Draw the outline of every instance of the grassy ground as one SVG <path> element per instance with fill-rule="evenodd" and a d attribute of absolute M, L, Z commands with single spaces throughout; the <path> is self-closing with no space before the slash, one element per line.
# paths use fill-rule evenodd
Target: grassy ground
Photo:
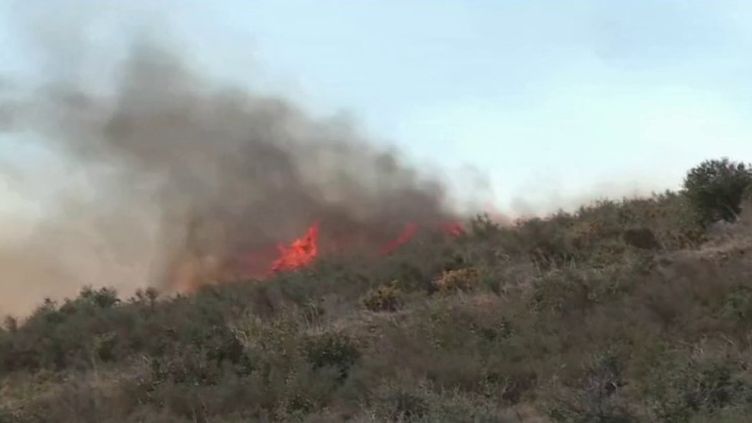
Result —
<path fill-rule="evenodd" d="M 752 223 L 746 220 L 712 229 L 698 227 L 682 196 L 671 193 L 647 199 L 598 203 L 575 212 L 501 228 L 479 217 L 467 235 L 455 241 L 427 234 L 385 260 L 342 257 L 319 262 L 310 269 L 263 282 L 247 281 L 208 287 L 192 296 L 162 299 L 152 290 L 121 301 L 109 290 L 84 290 L 78 298 L 59 304 L 46 302 L 23 324 L 9 319 L 0 335 L 0 422 L 215 422 L 280 421 L 329 422 L 748 422 L 752 411 Z"/>

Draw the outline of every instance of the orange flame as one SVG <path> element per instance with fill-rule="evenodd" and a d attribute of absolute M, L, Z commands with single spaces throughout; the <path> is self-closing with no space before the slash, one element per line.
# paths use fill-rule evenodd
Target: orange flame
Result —
<path fill-rule="evenodd" d="M 299 270 L 307 267 L 314 263 L 322 253 L 319 245 L 320 235 L 320 226 L 318 221 L 308 228 L 304 235 L 294 240 L 288 245 L 277 245 L 277 252 L 267 249 L 246 252 L 239 255 L 221 258 L 212 256 L 202 257 L 186 255 L 177 260 L 169 276 L 173 286 L 184 292 L 192 292 L 201 285 L 210 281 L 220 282 L 245 278 L 261 280 L 271 277 L 278 273 Z M 407 223 L 397 237 L 380 249 L 381 255 L 390 255 L 403 246 L 411 242 L 424 227 L 415 223 Z M 462 224 L 458 222 L 450 221 L 436 224 L 433 228 L 448 237 L 457 238 L 467 233 Z M 340 244 L 334 251 L 343 251 L 348 248 Z"/>
<path fill-rule="evenodd" d="M 258 277 L 267 277 L 280 272 L 299 270 L 312 264 L 320 255 L 319 244 L 320 227 L 318 222 L 311 226 L 303 236 L 292 241 L 289 246 L 279 244 L 277 257 L 272 263 L 267 274 Z M 408 223 L 397 238 L 385 245 L 381 250 L 381 255 L 389 255 L 412 240 L 418 233 L 421 228 L 417 223 Z M 439 229 L 445 234 L 455 238 L 464 235 L 465 231 L 461 223 L 455 222 L 446 222 L 439 225 Z M 252 269 L 258 267 L 252 264 L 264 260 L 262 255 L 247 254 L 246 258 L 248 273 L 253 274 Z"/>
<path fill-rule="evenodd" d="M 272 264 L 271 271 L 275 272 L 296 270 L 308 266 L 316 259 L 318 252 L 319 224 L 315 223 L 308 230 L 304 236 L 293 241 L 289 247 L 282 245 L 278 247 L 280 255 Z"/>

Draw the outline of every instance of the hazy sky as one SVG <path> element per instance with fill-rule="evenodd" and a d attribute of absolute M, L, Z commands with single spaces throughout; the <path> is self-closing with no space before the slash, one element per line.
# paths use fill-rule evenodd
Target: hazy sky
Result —
<path fill-rule="evenodd" d="M 118 33 L 140 27 L 166 32 L 196 68 L 258 89 L 282 93 L 322 116 L 343 113 L 350 115 L 377 141 L 397 145 L 418 163 L 431 163 L 455 171 L 469 164 L 490 176 L 499 208 L 524 210 L 523 202 L 551 207 L 565 203 L 568 198 L 594 194 L 616 196 L 634 191 L 677 187 L 686 169 L 703 159 L 722 156 L 749 161 L 752 151 L 752 1 L 694 1 L 479 1 L 339 0 L 109 1 L 1 0 L 0 5 L 0 73 L 29 79 L 44 78 L 44 65 L 80 78 L 81 63 L 105 65 L 120 47 Z M 27 49 L 37 36 L 57 52 L 52 64 Z M 0 157 L 18 161 L 19 153 L 5 137 Z M 81 37 L 94 47 L 90 50 L 66 49 L 71 37 Z M 0 204 L 13 196 L 13 184 L 0 179 Z M 50 17 L 65 17 L 66 32 L 50 24 Z"/>

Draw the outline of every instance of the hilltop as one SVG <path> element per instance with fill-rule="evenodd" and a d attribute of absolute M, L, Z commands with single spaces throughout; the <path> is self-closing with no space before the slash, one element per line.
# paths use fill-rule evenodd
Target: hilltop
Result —
<path fill-rule="evenodd" d="M 245 422 L 249 421 L 356 422 L 746 422 L 752 411 L 752 207 L 743 202 L 751 180 L 748 168 L 726 161 L 709 161 L 689 172 L 682 192 L 668 192 L 647 198 L 597 202 L 575 211 L 501 226 L 483 215 L 467 223 L 464 232 L 455 238 L 425 231 L 387 257 L 323 257 L 309 266 L 262 280 L 248 280 L 204 286 L 192 295 L 162 296 L 154 288 L 141 291 L 131 298 L 120 298 L 112 289 L 84 288 L 78 297 L 59 303 L 47 300 L 23 322 L 8 317 L 0 336 L 0 422 Z"/>

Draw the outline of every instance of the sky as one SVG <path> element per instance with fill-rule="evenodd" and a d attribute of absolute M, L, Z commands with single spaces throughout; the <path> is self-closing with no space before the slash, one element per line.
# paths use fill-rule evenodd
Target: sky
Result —
<path fill-rule="evenodd" d="M 230 0 L 210 2 L 195 0 L 80 0 L 0 0 L 0 77 L 44 80 L 48 66 L 80 78 L 97 78 L 78 72 L 109 66 L 123 50 L 122 32 L 142 28 L 165 35 L 195 67 L 213 76 L 258 90 L 287 96 L 317 116 L 345 116 L 376 142 L 395 146 L 419 166 L 441 170 L 452 182 L 451 189 L 461 193 L 469 175 L 481 174 L 489 183 L 488 196 L 497 209 L 521 214 L 564 207 L 595 197 L 617 197 L 678 188 L 687 169 L 705 159 L 724 156 L 749 162 L 752 151 L 752 3 L 743 0 L 575 1 L 361 0 Z M 28 165 L 36 155 L 20 148 L 18 138 L 0 137 L 0 164 Z M 22 207 L 26 193 L 15 192 L 11 178 L 0 179 L 0 211 Z M 56 52 L 47 57 L 29 47 L 38 36 Z M 70 47 L 70 37 L 85 39 L 92 48 L 84 52 Z M 57 29 L 49 17 L 60 17 Z"/>

